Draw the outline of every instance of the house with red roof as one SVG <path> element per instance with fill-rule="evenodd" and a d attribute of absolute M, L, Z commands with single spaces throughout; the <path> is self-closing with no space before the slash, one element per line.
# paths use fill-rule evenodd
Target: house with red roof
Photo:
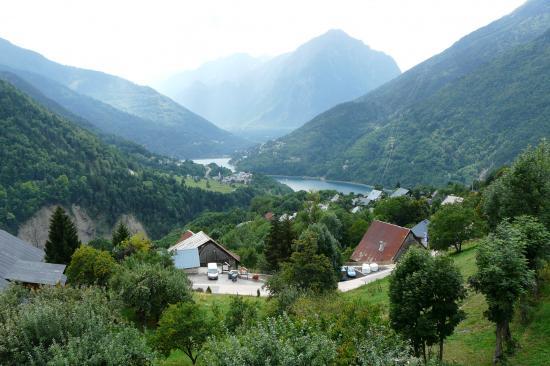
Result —
<path fill-rule="evenodd" d="M 364 263 L 391 264 L 396 263 L 399 259 L 407 250 L 411 245 L 415 245 L 422 247 L 418 238 L 414 234 L 411 229 L 406 228 L 396 225 L 376 220 L 374 220 L 366 232 L 351 256 L 351 260 L 355 262 Z"/>

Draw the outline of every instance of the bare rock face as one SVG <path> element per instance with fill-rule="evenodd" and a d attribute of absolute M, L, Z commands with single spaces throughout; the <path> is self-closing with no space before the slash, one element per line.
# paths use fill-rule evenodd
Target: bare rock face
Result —
<path fill-rule="evenodd" d="M 130 233 L 135 234 L 140 232 L 145 234 L 146 237 L 148 237 L 145 229 L 142 223 L 137 220 L 132 214 L 125 214 L 120 217 L 118 221 L 116 222 L 115 227 L 121 222 L 129 229 Z"/>
<path fill-rule="evenodd" d="M 32 244 L 37 247 L 43 248 L 47 240 L 50 220 L 56 207 L 55 205 L 51 205 L 43 207 L 21 226 L 18 231 L 18 237 Z M 113 228 L 106 225 L 100 220 L 91 218 L 84 209 L 77 205 L 72 205 L 69 209 L 65 207 L 64 208 L 76 226 L 79 238 L 84 244 L 95 238 L 100 237 L 111 238 L 111 233 Z M 132 234 L 140 232 L 146 233 L 144 226 L 132 214 L 125 214 L 115 223 L 123 222 L 129 229 Z"/>

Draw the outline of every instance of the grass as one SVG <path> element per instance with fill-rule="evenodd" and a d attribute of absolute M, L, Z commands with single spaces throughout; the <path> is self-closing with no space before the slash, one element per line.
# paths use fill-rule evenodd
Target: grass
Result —
<path fill-rule="evenodd" d="M 203 178 L 196 182 L 193 178 L 185 178 L 184 180 L 186 185 L 189 187 L 193 187 L 198 188 L 205 190 L 222 193 L 230 193 L 234 191 L 238 188 L 245 186 L 242 184 L 230 184 L 232 185 L 222 183 L 218 181 L 211 179 L 207 179 L 209 180 Z"/>

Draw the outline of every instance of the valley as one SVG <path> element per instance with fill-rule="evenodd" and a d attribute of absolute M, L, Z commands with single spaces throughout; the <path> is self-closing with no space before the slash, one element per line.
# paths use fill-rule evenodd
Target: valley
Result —
<path fill-rule="evenodd" d="M 3 3 L 0 22 L 0 365 L 265 366 L 547 366 L 550 355 L 550 0 L 506 0 L 426 2 L 272 2 L 88 2 Z"/>

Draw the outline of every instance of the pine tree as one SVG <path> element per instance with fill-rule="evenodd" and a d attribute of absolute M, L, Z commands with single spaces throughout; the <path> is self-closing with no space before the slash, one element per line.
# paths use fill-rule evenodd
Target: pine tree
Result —
<path fill-rule="evenodd" d="M 280 228 L 280 239 L 278 249 L 277 248 L 278 263 L 285 262 L 291 257 L 292 253 L 292 247 L 293 243 L 296 238 L 292 225 L 292 223 L 288 218 L 282 221 Z"/>
<path fill-rule="evenodd" d="M 131 235 L 127 226 L 120 222 L 116 229 L 113 233 L 112 238 L 112 242 L 114 248 L 124 241 L 129 239 Z"/>
<path fill-rule="evenodd" d="M 281 239 L 281 228 L 279 222 L 279 216 L 274 215 L 271 221 L 271 226 L 270 231 L 266 239 L 266 243 L 264 249 L 264 253 L 269 270 L 276 271 L 279 267 L 279 247 Z"/>
<path fill-rule="evenodd" d="M 46 261 L 50 263 L 68 264 L 74 251 L 79 247 L 80 243 L 79 241 L 76 227 L 64 210 L 58 206 L 55 211 L 50 221 L 49 234 L 45 247 Z"/>

